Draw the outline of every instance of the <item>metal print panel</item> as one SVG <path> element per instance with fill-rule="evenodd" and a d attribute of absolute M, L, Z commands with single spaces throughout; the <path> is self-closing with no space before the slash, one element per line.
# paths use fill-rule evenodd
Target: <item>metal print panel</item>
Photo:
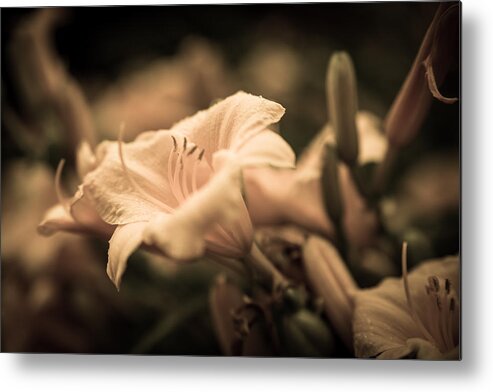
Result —
<path fill-rule="evenodd" d="M 2 9 L 2 135 L 1 348 L 3 352 L 119 353 L 124 354 L 460 360 L 460 49 L 460 2 L 383 3 L 98 7 Z"/>

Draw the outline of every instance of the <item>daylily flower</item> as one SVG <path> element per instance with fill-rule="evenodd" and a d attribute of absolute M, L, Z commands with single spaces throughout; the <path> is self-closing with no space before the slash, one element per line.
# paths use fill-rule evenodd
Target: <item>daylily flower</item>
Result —
<path fill-rule="evenodd" d="M 406 245 L 403 250 L 403 279 L 387 278 L 377 287 L 357 293 L 354 298 L 355 304 L 353 329 L 355 353 L 357 357 L 376 357 L 380 359 L 392 359 L 408 357 L 415 357 L 419 359 L 459 359 L 459 324 L 460 320 L 459 297 L 459 257 L 452 257 L 424 262 L 407 275 Z"/>
<path fill-rule="evenodd" d="M 80 191 L 79 203 L 89 202 L 103 221 L 116 227 L 110 241 L 107 273 L 118 288 L 129 256 L 142 244 L 175 260 L 191 260 L 200 256 L 206 251 L 223 256 L 236 257 L 246 255 L 250 250 L 253 235 L 252 220 L 243 197 L 242 171 L 244 167 L 255 167 L 268 165 L 273 167 L 294 168 L 294 153 L 286 142 L 276 133 L 266 128 L 282 118 L 284 109 L 281 105 L 263 98 L 240 92 L 207 109 L 178 123 L 169 130 L 149 131 L 142 134 L 133 142 L 125 144 L 121 142 L 103 142 L 97 148 L 95 154 L 96 168 L 85 175 Z"/>

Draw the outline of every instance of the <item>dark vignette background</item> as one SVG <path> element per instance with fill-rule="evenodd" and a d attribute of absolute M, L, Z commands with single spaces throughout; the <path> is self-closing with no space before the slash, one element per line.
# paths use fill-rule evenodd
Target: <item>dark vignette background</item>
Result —
<path fill-rule="evenodd" d="M 176 54 L 182 40 L 190 36 L 205 37 L 219 47 L 233 69 L 241 63 L 242 59 L 254 45 L 267 41 L 285 44 L 301 54 L 305 61 L 307 73 L 303 87 L 304 99 L 309 99 L 314 105 L 310 112 L 324 113 L 313 116 L 295 107 L 288 107 L 283 122 L 283 134 L 298 152 L 325 122 L 325 93 L 324 89 L 326 66 L 331 53 L 336 50 L 347 50 L 353 58 L 358 78 L 361 108 L 371 110 L 382 116 L 386 113 L 410 67 L 438 3 L 414 2 L 391 3 L 325 4 L 229 5 L 94 7 L 71 7 L 68 22 L 56 30 L 56 46 L 71 72 L 84 88 L 84 80 L 96 77 L 112 82 L 128 64 Z M 459 135 L 458 111 L 456 107 L 435 104 L 422 133 L 426 145 L 432 149 L 458 147 Z M 13 98 L 9 89 L 9 66 L 5 64 L 7 43 L 11 32 L 21 18 L 33 10 L 25 9 L 2 9 L 2 93 L 7 100 Z M 457 94 L 458 69 L 449 76 L 443 88 L 444 94 Z M 3 160 L 11 155 L 9 143 L 6 139 L 2 145 Z"/>

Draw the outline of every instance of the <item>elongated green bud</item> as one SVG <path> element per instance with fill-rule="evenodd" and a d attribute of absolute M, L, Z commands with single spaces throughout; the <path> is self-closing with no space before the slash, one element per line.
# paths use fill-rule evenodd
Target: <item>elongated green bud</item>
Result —
<path fill-rule="evenodd" d="M 357 162 L 358 154 L 358 139 L 356 123 L 356 117 L 358 106 L 357 85 L 354 67 L 350 56 L 345 52 L 336 52 L 330 59 L 327 75 L 327 93 L 329 118 L 334 128 L 336 139 L 338 155 L 346 164 L 352 166 Z"/>
<path fill-rule="evenodd" d="M 331 330 L 316 314 L 306 309 L 301 309 L 289 315 L 284 316 L 282 323 L 283 348 L 288 356 L 301 357 L 326 357 L 330 356 L 334 348 L 334 338 Z"/>

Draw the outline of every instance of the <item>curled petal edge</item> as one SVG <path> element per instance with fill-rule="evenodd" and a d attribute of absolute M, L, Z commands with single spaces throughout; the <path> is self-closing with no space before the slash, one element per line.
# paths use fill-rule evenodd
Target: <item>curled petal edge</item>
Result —
<path fill-rule="evenodd" d="M 438 88 L 433 67 L 431 55 L 430 55 L 423 61 L 423 65 L 425 68 L 425 74 L 427 81 L 429 89 L 433 97 L 446 104 L 452 104 L 458 101 L 458 98 L 451 98 L 443 96 L 440 92 Z"/>

